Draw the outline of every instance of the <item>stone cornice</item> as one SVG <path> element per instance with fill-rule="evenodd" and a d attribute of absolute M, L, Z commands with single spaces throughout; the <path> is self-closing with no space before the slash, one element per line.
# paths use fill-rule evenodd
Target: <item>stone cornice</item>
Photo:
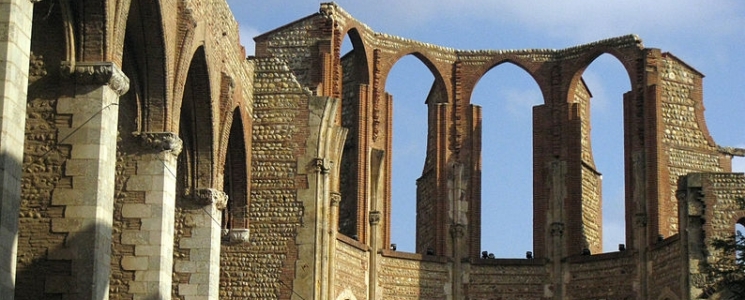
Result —
<path fill-rule="evenodd" d="M 62 75 L 72 78 L 76 84 L 89 85 L 107 85 L 120 96 L 127 92 L 129 88 L 129 79 L 117 65 L 112 62 L 70 62 L 66 61 L 61 63 L 61 67 Z"/>

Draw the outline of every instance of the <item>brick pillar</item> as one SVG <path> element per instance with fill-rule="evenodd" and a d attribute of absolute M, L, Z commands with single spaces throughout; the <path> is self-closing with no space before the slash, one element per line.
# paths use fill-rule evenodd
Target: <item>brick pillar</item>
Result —
<path fill-rule="evenodd" d="M 142 139 L 144 151 L 136 159 L 136 174 L 130 177 L 127 182 L 127 191 L 140 191 L 145 193 L 145 203 L 125 203 L 122 207 L 122 218 L 137 219 L 142 223 L 140 229 L 123 229 L 121 235 L 121 244 L 126 245 L 134 245 L 134 255 L 121 257 L 120 267 L 126 270 L 135 272 L 134 281 L 129 283 L 129 293 L 143 298 L 152 297 L 159 299 L 171 299 L 171 292 L 173 265 L 173 258 L 174 220 L 177 159 L 182 147 L 182 142 L 177 134 L 169 132 L 135 133 L 135 135 Z"/>
<path fill-rule="evenodd" d="M 190 226 L 190 237 L 181 237 L 178 246 L 182 251 L 188 252 L 188 259 L 179 259 L 174 262 L 174 272 L 179 273 L 180 278 L 189 278 L 184 282 L 178 283 L 176 294 L 189 300 L 204 299 L 217 299 L 219 291 L 219 276 L 221 240 L 221 221 L 222 217 L 221 210 L 226 207 L 228 198 L 225 193 L 214 189 L 196 189 L 193 196 L 195 206 L 183 210 L 185 222 L 184 226 Z"/>
<path fill-rule="evenodd" d="M 31 30 L 32 26 L 33 4 L 28 0 L 0 0 L 0 35 L 0 114 L 0 242 L 0 299 L 13 299 L 15 286 L 16 258 L 18 239 L 18 224 L 21 184 L 21 168 L 24 145 L 24 130 L 25 124 Z"/>
<path fill-rule="evenodd" d="M 129 89 L 129 80 L 116 65 L 110 62 L 79 62 L 74 64 L 63 63 L 63 74 L 69 74 L 73 82 L 73 96 L 62 97 L 58 100 L 57 111 L 61 119 L 57 123 L 70 125 L 60 127 L 57 142 L 61 147 L 70 147 L 70 158 L 64 164 L 64 173 L 52 195 L 52 205 L 65 207 L 63 217 L 52 218 L 52 233 L 67 233 L 65 244 L 48 249 L 49 260 L 71 260 L 71 273 L 69 277 L 47 278 L 46 287 L 50 292 L 67 294 L 70 299 L 107 299 L 110 273 L 111 240 L 115 175 L 118 105 L 119 96 Z"/>

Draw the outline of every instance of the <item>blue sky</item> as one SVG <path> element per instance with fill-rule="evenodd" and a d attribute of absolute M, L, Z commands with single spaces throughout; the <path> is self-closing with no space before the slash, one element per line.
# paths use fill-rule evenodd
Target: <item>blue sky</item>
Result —
<path fill-rule="evenodd" d="M 350 14 L 376 31 L 457 49 L 491 49 L 564 48 L 593 41 L 632 33 L 640 36 L 646 47 L 660 48 L 677 56 L 704 74 L 704 102 L 708 129 L 719 145 L 745 148 L 745 135 L 742 130 L 745 113 L 745 45 L 745 2 L 733 0 L 706 2 L 698 0 L 620 1 L 573 0 L 569 1 L 451 0 L 385 0 L 377 1 L 345 0 L 336 2 Z M 483 106 L 484 122 L 482 248 L 500 257 L 522 257 L 532 246 L 531 213 L 531 106 L 543 102 L 536 83 L 519 68 L 505 64 L 493 69 L 476 86 L 471 102 Z M 414 251 L 414 180 L 421 174 L 426 127 L 426 110 L 423 103 L 432 82 L 432 75 L 422 63 L 412 56 L 406 56 L 395 65 L 386 84 L 386 90 L 394 96 L 394 166 L 392 238 L 400 250 Z M 582 74 L 594 96 L 592 102 L 593 149 L 597 166 L 603 177 L 605 251 L 614 251 L 623 240 L 623 196 L 621 95 L 629 89 L 629 82 L 619 62 L 608 55 L 602 55 Z M 253 37 L 318 11 L 321 1 L 261 1 L 229 0 L 230 5 L 241 27 L 241 38 L 248 54 L 253 54 Z M 745 172 L 745 161 L 737 158 L 734 169 Z"/>

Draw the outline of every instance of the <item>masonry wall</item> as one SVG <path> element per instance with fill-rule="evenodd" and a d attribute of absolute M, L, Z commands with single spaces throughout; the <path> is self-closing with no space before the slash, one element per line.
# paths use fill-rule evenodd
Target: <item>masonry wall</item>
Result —
<path fill-rule="evenodd" d="M 664 53 L 659 64 L 660 83 L 655 87 L 660 99 L 659 115 L 662 126 L 658 135 L 664 150 L 664 159 L 660 163 L 667 167 L 662 170 L 660 181 L 661 194 L 657 204 L 659 217 L 658 221 L 659 233 L 665 237 L 671 236 L 679 232 L 678 223 L 678 206 L 675 192 L 680 177 L 692 172 L 721 172 L 729 168 L 729 163 L 722 165 L 722 154 L 717 153 L 717 147 L 708 132 L 703 116 L 704 110 L 703 104 L 702 75 L 672 55 Z"/>
<path fill-rule="evenodd" d="M 255 118 L 253 126 L 251 195 L 249 207 L 249 227 L 251 235 L 251 241 L 243 254 L 227 255 L 223 258 L 224 265 L 232 268 L 250 266 L 240 273 L 246 285 L 236 286 L 224 281 L 221 287 L 224 293 L 231 295 L 231 290 L 240 294 L 247 294 L 252 298 L 288 299 L 292 294 L 289 289 L 295 276 L 295 261 L 298 255 L 295 240 L 298 228 L 302 223 L 304 208 L 301 201 L 297 196 L 297 189 L 307 188 L 307 179 L 298 175 L 297 159 L 304 151 L 305 140 L 307 133 L 308 106 L 308 95 L 298 84 L 294 76 L 283 62 L 277 59 L 268 58 L 255 60 L 254 101 L 254 112 Z"/>
<path fill-rule="evenodd" d="M 574 100 L 580 125 L 580 130 L 579 134 L 581 154 L 581 205 L 582 231 L 584 247 L 588 249 L 593 253 L 603 253 L 602 226 L 602 177 L 594 162 L 591 140 L 591 119 L 590 108 L 592 104 L 591 95 L 583 80 L 579 80 L 577 84 L 574 88 Z"/>
<path fill-rule="evenodd" d="M 674 294 L 678 299 L 684 298 L 680 294 L 682 281 L 680 275 L 686 272 L 683 266 L 683 262 L 682 258 L 684 254 L 679 236 L 675 235 L 654 246 L 649 253 L 651 264 L 651 273 L 656 275 L 650 276 L 648 296 L 652 299 L 660 299 L 664 295 Z"/>
<path fill-rule="evenodd" d="M 636 299 L 637 292 L 632 279 L 637 276 L 636 272 L 638 262 L 636 257 L 624 252 L 617 252 L 591 256 L 579 256 L 569 259 L 565 276 L 564 299 L 585 299 L 589 300 L 600 299 Z"/>
<path fill-rule="evenodd" d="M 412 254 L 410 258 L 400 257 L 383 256 L 381 260 L 378 274 L 373 275 L 378 277 L 383 299 L 447 299 L 450 289 L 450 265 L 443 262 L 422 260 L 419 255 Z"/>
<path fill-rule="evenodd" d="M 54 187 L 71 185 L 69 178 L 64 178 L 62 171 L 65 160 L 70 157 L 70 147 L 58 145 L 59 135 L 58 127 L 65 127 L 69 120 L 64 116 L 59 116 L 57 112 L 58 99 L 63 93 L 63 84 L 58 67 L 64 56 L 61 47 L 51 46 L 65 44 L 64 38 L 61 13 L 59 7 L 50 2 L 39 2 L 34 7 L 34 20 L 31 44 L 31 63 L 25 127 L 25 146 L 22 171 L 16 285 L 16 299 L 54 299 L 61 295 L 49 295 L 44 292 L 63 291 L 68 283 L 64 279 L 49 285 L 50 290 L 46 290 L 45 285 L 46 278 L 62 278 L 71 272 L 70 260 L 55 259 L 55 246 L 60 245 L 64 242 L 66 234 L 53 230 L 51 220 L 63 217 L 64 207 L 51 205 L 51 199 Z M 46 16 L 46 22 L 40 22 Z"/>
<path fill-rule="evenodd" d="M 471 264 L 469 272 L 469 280 L 466 294 L 468 299 L 480 300 L 481 299 L 493 299 L 495 295 L 499 295 L 500 299 L 537 299 L 546 298 L 546 290 L 545 286 L 549 281 L 546 264 L 543 260 L 538 261 L 528 260 L 483 260 L 478 264 Z"/>
<path fill-rule="evenodd" d="M 367 299 L 369 276 L 368 272 L 369 268 L 369 260 L 370 250 L 362 248 L 350 241 L 343 241 L 347 239 L 341 239 L 336 242 L 334 273 L 335 278 L 334 295 L 338 295 L 346 291 L 353 294 L 357 300 L 362 300 Z"/>

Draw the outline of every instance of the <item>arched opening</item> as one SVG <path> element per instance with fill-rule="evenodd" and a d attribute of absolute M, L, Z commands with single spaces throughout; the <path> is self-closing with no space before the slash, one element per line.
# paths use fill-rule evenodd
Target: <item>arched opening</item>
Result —
<path fill-rule="evenodd" d="M 342 103 L 337 122 L 348 130 L 347 137 L 345 142 L 340 165 L 340 177 L 338 183 L 338 188 L 342 199 L 339 205 L 339 232 L 358 241 L 365 236 L 363 220 L 367 205 L 365 198 L 364 186 L 360 186 L 360 182 L 368 182 L 359 178 L 364 175 L 358 162 L 363 161 L 365 146 L 365 128 L 369 97 L 368 85 L 369 79 L 366 54 L 358 33 L 355 29 L 351 29 L 345 37 L 340 47 L 340 57 L 342 69 Z"/>
<path fill-rule="evenodd" d="M 174 225 L 173 269 L 172 294 L 173 298 L 183 297 L 178 287 L 180 283 L 199 284 L 210 285 L 211 276 L 191 276 L 200 271 L 177 267 L 185 264 L 204 263 L 212 258 L 213 253 L 197 255 L 192 255 L 195 248 L 204 248 L 206 243 L 214 248 L 212 236 L 213 228 L 219 227 L 221 216 L 211 208 L 216 205 L 205 203 L 201 195 L 212 200 L 216 196 L 206 189 L 212 187 L 213 146 L 211 98 L 208 69 L 204 50 L 202 46 L 195 51 L 192 58 L 185 83 L 181 104 L 178 135 L 183 142 L 183 149 L 178 159 L 176 189 L 176 207 Z M 200 244 L 184 242 L 192 240 L 200 240 Z"/>
<path fill-rule="evenodd" d="M 427 147 L 428 125 L 428 111 L 425 105 L 434 94 L 435 81 L 431 70 L 419 59 L 413 55 L 407 55 L 397 61 L 389 73 L 385 84 L 386 90 L 392 97 L 392 134 L 391 138 L 392 152 L 389 156 L 391 160 L 390 235 L 390 244 L 396 244 L 396 251 L 415 252 L 424 252 L 424 250 L 435 246 L 426 240 L 433 239 L 432 234 L 421 231 L 427 229 L 417 224 L 419 219 L 428 219 L 434 216 L 434 207 L 424 199 L 418 202 L 417 191 L 417 182 L 422 176 L 424 163 Z"/>
<path fill-rule="evenodd" d="M 542 94 L 536 82 L 526 71 L 511 63 L 504 63 L 490 70 L 478 82 L 471 96 L 471 103 L 482 106 L 481 139 L 481 196 L 480 249 L 483 258 L 495 257 L 504 258 L 525 258 L 528 251 L 533 252 L 533 204 L 532 107 L 543 103 Z"/>
<path fill-rule="evenodd" d="M 598 233 L 602 243 L 590 245 L 593 254 L 625 250 L 626 244 L 626 236 L 627 224 L 626 220 L 625 171 L 624 108 L 624 94 L 630 90 L 629 75 L 617 58 L 609 54 L 603 54 L 595 59 L 582 73 L 582 82 L 587 92 L 587 98 L 576 92 L 575 100 L 579 105 L 583 115 L 582 129 L 583 197 L 583 209 L 592 205 L 584 205 L 590 201 L 597 201 L 601 203 L 601 215 Z"/>
<path fill-rule="evenodd" d="M 248 205 L 248 175 L 247 165 L 246 146 L 244 138 L 244 127 L 240 112 L 240 108 L 236 108 L 233 114 L 232 123 L 230 130 L 225 160 L 223 190 L 228 195 L 228 202 L 226 207 L 222 212 L 222 229 L 225 231 L 236 229 L 244 229 L 248 228 L 248 217 L 247 213 Z"/>
<path fill-rule="evenodd" d="M 212 122 L 209 80 L 204 50 L 201 46 L 193 56 L 185 83 L 181 106 L 179 128 L 179 136 L 182 140 L 184 145 L 182 153 L 189 153 L 184 156 L 192 156 L 193 162 L 188 166 L 193 169 L 187 176 L 191 178 L 182 178 L 188 181 L 183 182 L 186 193 L 191 193 L 193 189 L 210 187 L 212 180 L 211 172 L 212 156 L 212 128 L 199 128 L 203 126 L 211 126 Z M 182 172 L 177 172 L 181 178 Z"/>
<path fill-rule="evenodd" d="M 739 220 L 735 225 L 734 237 L 735 249 L 735 263 L 739 265 L 745 265 L 745 218 Z"/>

